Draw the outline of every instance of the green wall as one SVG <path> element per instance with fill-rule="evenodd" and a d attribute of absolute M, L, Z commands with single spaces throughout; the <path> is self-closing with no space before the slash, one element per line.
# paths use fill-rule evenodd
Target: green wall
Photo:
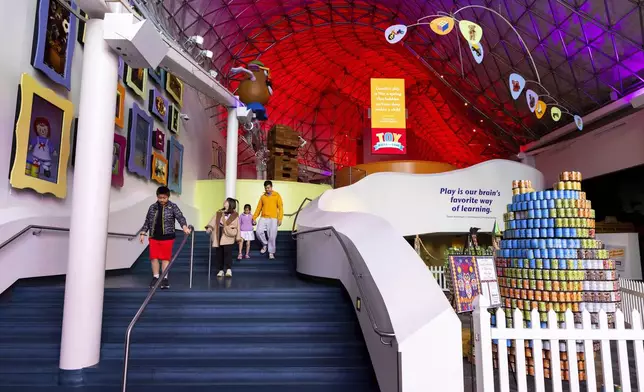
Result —
<path fill-rule="evenodd" d="M 282 225 L 278 230 L 285 231 L 291 231 L 294 216 L 290 217 L 285 215 L 295 213 L 304 198 L 315 199 L 327 190 L 332 188 L 328 185 L 322 185 L 283 181 L 272 181 L 274 190 L 282 196 L 285 216 Z M 195 207 L 199 209 L 199 220 L 197 230 L 202 230 L 216 211 L 222 207 L 225 196 L 225 180 L 199 180 L 196 185 L 195 194 Z M 260 197 L 264 193 L 263 180 L 237 180 L 236 189 L 237 199 L 241 205 L 238 210 L 242 210 L 244 204 L 251 204 L 253 213 Z"/>

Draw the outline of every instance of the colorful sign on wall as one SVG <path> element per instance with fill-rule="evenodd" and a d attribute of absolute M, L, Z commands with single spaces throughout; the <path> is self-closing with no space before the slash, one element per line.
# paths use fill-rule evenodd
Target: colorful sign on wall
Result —
<path fill-rule="evenodd" d="M 371 119 L 372 135 L 371 133 L 372 146 L 371 150 L 373 154 L 406 154 L 406 116 L 405 93 L 405 83 L 404 79 L 374 79 L 371 79 Z"/>

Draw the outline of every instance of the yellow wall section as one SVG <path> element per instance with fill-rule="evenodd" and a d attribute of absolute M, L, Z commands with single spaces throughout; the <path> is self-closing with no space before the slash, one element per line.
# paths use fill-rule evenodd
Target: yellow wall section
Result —
<path fill-rule="evenodd" d="M 282 196 L 284 207 L 284 218 L 283 223 L 279 230 L 284 231 L 291 231 L 294 216 L 286 216 L 296 212 L 304 198 L 315 199 L 327 190 L 332 188 L 328 185 L 322 185 L 283 181 L 272 181 L 274 189 Z M 202 230 L 216 211 L 222 207 L 225 196 L 225 180 L 199 180 L 196 185 L 195 196 L 195 205 L 199 210 L 199 221 L 196 230 Z M 241 205 L 238 209 L 242 209 L 244 204 L 251 204 L 253 213 L 259 199 L 264 191 L 263 180 L 237 180 L 236 189 L 237 198 Z"/>

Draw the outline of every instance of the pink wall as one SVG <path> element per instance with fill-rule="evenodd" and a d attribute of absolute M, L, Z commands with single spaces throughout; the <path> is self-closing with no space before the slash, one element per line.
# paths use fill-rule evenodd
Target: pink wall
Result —
<path fill-rule="evenodd" d="M 584 178 L 595 177 L 639 165 L 644 164 L 644 111 L 640 111 L 599 129 L 569 141 L 564 141 L 544 149 L 534 155 L 536 168 L 544 174 L 546 187 L 550 186 L 555 182 L 562 171 L 580 171 Z M 642 179 L 632 179 L 637 182 Z"/>

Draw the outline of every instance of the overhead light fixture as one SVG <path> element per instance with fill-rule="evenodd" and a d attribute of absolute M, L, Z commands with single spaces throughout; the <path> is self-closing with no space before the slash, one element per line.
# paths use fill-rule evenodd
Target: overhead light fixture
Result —
<path fill-rule="evenodd" d="M 188 38 L 186 42 L 186 46 L 196 46 L 200 48 L 202 47 L 204 42 L 204 37 L 202 36 L 196 35 Z"/>
<path fill-rule="evenodd" d="M 466 106 L 468 106 L 468 103 L 466 102 L 463 104 Z"/>

